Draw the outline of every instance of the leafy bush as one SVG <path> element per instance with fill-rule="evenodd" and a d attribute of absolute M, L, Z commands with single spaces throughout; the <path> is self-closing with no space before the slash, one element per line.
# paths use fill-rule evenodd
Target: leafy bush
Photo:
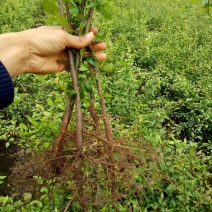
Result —
<path fill-rule="evenodd" d="M 16 143 L 20 140 L 19 135 L 19 131 L 17 131 L 17 127 L 19 127 L 20 123 L 27 123 L 27 116 L 31 116 L 33 113 L 33 108 L 36 103 L 33 99 L 38 99 L 38 102 L 43 101 L 43 96 L 39 97 L 36 93 L 41 92 L 43 88 L 43 86 L 48 87 L 44 81 L 50 79 L 46 77 L 47 76 L 42 77 L 30 75 L 23 75 L 15 78 L 13 81 L 15 89 L 15 96 L 14 103 L 6 109 L 2 110 L 0 116 L 0 125 L 1 129 L 0 136 L 0 140 L 4 140 L 7 141 L 7 147 L 12 142 Z M 41 5 L 41 2 L 35 0 L 30 2 L 20 0 L 16 1 L 12 0 L 7 1 L 1 0 L 0 21 L 0 33 L 14 32 L 29 29 L 34 27 L 38 27 L 44 24 L 46 18 Z M 48 92 L 48 88 L 44 91 Z M 26 144 L 25 143 L 22 139 L 22 143 Z"/>
<path fill-rule="evenodd" d="M 26 1 L 19 0 L 15 1 L 13 0 L 4 1 L 6 0 L 1 0 L 0 22 L 0 33 L 10 32 L 14 32 L 28 29 L 33 27 L 37 27 L 41 26 L 44 22 L 44 13 L 41 6 L 40 1 L 35 1 L 37 0 L 30 1 L 30 3 Z"/>
<path fill-rule="evenodd" d="M 211 73 L 211 50 L 211 20 L 209 16 L 202 14 L 198 14 L 198 6 L 188 1 L 167 1 L 148 2 L 140 1 L 123 1 L 114 4 L 113 19 L 105 23 L 105 20 L 98 19 L 97 23 L 104 32 L 107 38 L 109 59 L 103 66 L 102 71 L 105 75 L 107 79 L 104 80 L 106 93 L 108 97 L 108 105 L 111 114 L 123 117 L 128 124 L 137 117 L 152 129 L 157 125 L 159 128 L 163 127 L 166 131 L 167 136 L 176 136 L 181 139 L 185 138 L 189 141 L 204 142 L 210 142 L 212 138 L 211 135 L 212 125 L 211 98 L 212 100 L 211 85 L 212 80 Z M 129 8 L 124 14 L 124 20 L 122 8 Z"/>
<path fill-rule="evenodd" d="M 211 211 L 211 186 L 210 184 L 211 174 L 208 170 L 208 164 L 212 164 L 211 157 L 206 157 L 202 150 L 197 151 L 198 143 L 187 143 L 186 139 L 183 142 L 178 140 L 163 140 L 158 136 L 156 140 L 141 139 L 136 141 L 143 144 L 138 146 L 141 148 L 136 150 L 137 146 L 134 142 L 131 145 L 131 149 L 139 159 L 142 159 L 142 165 L 138 163 L 138 160 L 133 161 L 135 167 L 131 170 L 133 178 L 130 181 L 130 185 L 127 190 L 124 181 L 121 185 L 118 180 L 119 185 L 118 189 L 122 198 L 115 203 L 117 208 L 121 211 L 185 211 Z M 0 209 L 7 211 L 46 211 L 61 210 L 65 208 L 69 199 L 73 199 L 73 193 L 72 193 L 74 182 L 70 179 L 63 183 L 67 186 L 63 188 L 57 183 L 56 179 L 52 179 L 44 180 L 38 176 L 33 177 L 37 181 L 36 188 L 27 193 L 23 192 L 25 198 L 16 200 L 10 197 L 0 197 Z M 89 211 L 115 211 L 114 206 L 108 202 L 108 204 L 101 204 L 89 207 Z M 94 166 L 90 166 L 86 171 L 90 181 L 94 183 L 95 177 L 97 170 Z M 71 207 L 73 211 L 81 211 L 81 207 L 79 202 L 72 200 Z M 105 196 L 110 195 L 111 191 L 103 188 L 98 188 L 98 192 L 104 192 Z M 106 183 L 100 174 L 99 177 L 99 185 L 103 185 Z M 129 132 L 125 132 L 130 137 L 134 135 Z M 28 189 L 30 188 L 28 184 Z M 88 192 L 93 192 L 89 190 Z"/>
<path fill-rule="evenodd" d="M 106 40 L 108 60 L 101 64 L 102 82 L 104 86 L 104 95 L 112 121 L 113 130 L 116 137 L 126 137 L 129 141 L 132 151 L 138 152 L 139 157 L 143 158 L 143 164 L 138 166 L 135 162 L 134 176 L 129 188 L 121 200 L 116 202 L 116 207 L 121 211 L 211 211 L 211 155 L 212 108 L 211 69 L 212 65 L 211 32 L 211 18 L 205 14 L 198 14 L 199 5 L 191 4 L 189 0 L 183 2 L 179 0 L 173 1 L 169 0 L 163 1 L 115 0 L 111 9 L 113 20 L 105 20 L 100 15 L 96 15 L 95 24 L 100 30 L 100 35 L 97 39 Z M 69 90 L 66 73 L 50 76 L 43 76 L 23 75 L 15 79 L 16 95 L 14 104 L 0 113 L 0 140 L 7 140 L 7 147 L 11 141 L 18 143 L 23 148 L 27 148 L 30 154 L 33 150 L 40 151 L 48 148 L 59 131 L 65 99 Z M 9 211 L 55 211 L 63 209 L 71 195 L 68 191 L 55 184 L 53 179 L 44 180 L 37 175 L 38 190 L 29 202 L 20 199 L 16 200 L 11 197 L 0 197 L 0 210 Z M 3 1 L 0 13 L 0 32 L 17 31 L 41 25 L 44 21 L 45 17 L 38 0 L 30 2 L 9 0 Z M 114 206 L 110 203 L 102 205 L 89 207 L 89 211 L 115 211 Z M 72 211 L 80 211 L 80 204 L 76 201 L 71 204 Z M 90 171 L 91 181 L 95 172 Z M 120 189 L 125 188 L 124 182 Z M 96 170 L 92 166 L 90 170 Z M 68 185 L 72 185 L 70 180 Z M 111 192 L 107 190 L 107 194 Z"/>

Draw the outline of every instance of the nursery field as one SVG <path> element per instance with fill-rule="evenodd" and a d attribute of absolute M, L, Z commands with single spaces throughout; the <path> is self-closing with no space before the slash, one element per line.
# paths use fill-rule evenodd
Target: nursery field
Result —
<path fill-rule="evenodd" d="M 79 94 L 72 89 L 72 80 L 67 72 L 44 76 L 25 74 L 14 78 L 15 96 L 14 103 L 0 112 L 0 211 L 56 211 L 74 211 L 145 212 L 150 211 L 173 212 L 180 211 L 205 212 L 212 211 L 211 197 L 212 189 L 212 44 L 212 10 L 209 1 L 175 0 L 106 0 L 92 1 L 88 0 L 87 10 L 95 8 L 92 24 L 100 30 L 95 40 L 107 43 L 107 61 L 97 63 L 89 58 L 80 65 L 78 78 L 79 86 Z M 51 8 L 57 8 L 56 0 L 47 1 L 33 0 L 0 0 L 0 33 L 15 32 L 50 24 L 54 25 L 63 24 L 63 19 L 57 17 Z M 74 96 L 81 98 L 82 122 L 82 145 L 75 147 L 78 113 L 74 106 L 70 122 L 64 135 L 61 127 L 67 102 Z M 79 6 L 86 1 L 74 0 L 68 2 L 72 19 L 76 25 L 80 11 Z M 87 69 L 92 66 L 98 70 L 98 74 L 91 74 Z M 62 141 L 58 150 L 58 139 L 62 132 Z M 106 107 L 104 112 L 104 102 Z"/>

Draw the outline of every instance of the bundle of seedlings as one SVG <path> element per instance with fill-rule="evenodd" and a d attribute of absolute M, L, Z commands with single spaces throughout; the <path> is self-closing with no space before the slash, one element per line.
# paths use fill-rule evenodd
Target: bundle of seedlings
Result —
<path fill-rule="evenodd" d="M 14 176 L 21 175 L 18 182 L 19 190 L 22 182 L 32 182 L 28 188 L 31 193 L 36 186 L 34 176 L 40 176 L 46 180 L 54 178 L 55 182 L 70 192 L 71 199 L 66 206 L 66 212 L 73 202 L 79 202 L 82 211 L 87 211 L 90 206 L 95 207 L 98 209 L 105 204 L 110 204 L 114 210 L 119 211 L 117 207 L 117 202 L 123 204 L 129 195 L 137 196 L 139 192 L 139 187 L 135 180 L 138 168 L 145 165 L 148 154 L 154 154 L 153 149 L 145 149 L 137 144 L 133 147 L 134 144 L 129 142 L 125 139 L 117 139 L 113 137 L 109 117 L 107 113 L 103 91 L 101 86 L 98 65 L 94 56 L 91 47 L 80 50 L 72 49 L 67 49 L 69 59 L 68 62 L 68 71 L 70 74 L 72 85 L 72 90 L 67 101 L 60 132 L 57 137 L 52 150 L 48 152 L 40 153 L 21 165 L 17 166 L 13 173 Z M 59 2 L 53 1 L 43 1 L 44 9 L 51 14 L 51 18 L 59 22 L 63 25 L 63 29 L 72 34 L 79 36 L 89 33 L 95 9 L 102 13 L 107 13 L 107 1 L 101 0 L 57 0 Z M 82 108 L 82 102 L 89 100 L 89 105 L 88 109 Z M 86 89 L 88 98 L 81 99 L 81 93 L 83 93 L 83 89 Z M 95 108 L 98 103 L 100 110 Z M 72 130 L 68 130 L 70 125 Z M 127 208 L 131 211 L 130 207 Z"/>

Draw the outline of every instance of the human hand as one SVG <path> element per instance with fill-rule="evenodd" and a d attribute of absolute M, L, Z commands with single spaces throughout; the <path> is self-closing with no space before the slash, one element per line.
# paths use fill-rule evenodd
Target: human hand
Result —
<path fill-rule="evenodd" d="M 80 37 L 71 35 L 66 32 L 60 27 L 46 27 L 41 27 L 20 32 L 4 34 L 0 35 L 0 59 L 3 63 L 7 69 L 11 77 L 14 77 L 22 73 L 47 74 L 55 73 L 62 71 L 66 68 L 66 64 L 62 62 L 58 62 L 62 59 L 67 60 L 68 58 L 66 48 L 70 48 L 79 49 L 83 48 L 89 45 L 95 51 L 103 51 L 106 47 L 105 43 L 92 43 L 94 36 L 98 31 L 95 27 L 91 27 L 91 31 L 87 34 Z M 97 60 L 102 60 L 106 59 L 106 54 L 102 53 L 98 53 L 94 56 L 96 56 Z"/>

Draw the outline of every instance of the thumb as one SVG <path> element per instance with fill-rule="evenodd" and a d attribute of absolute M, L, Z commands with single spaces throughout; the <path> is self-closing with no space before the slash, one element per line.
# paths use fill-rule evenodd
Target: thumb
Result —
<path fill-rule="evenodd" d="M 67 33 L 66 34 L 64 41 L 65 46 L 68 47 L 72 48 L 79 49 L 83 48 L 89 45 L 90 45 L 94 38 L 94 33 L 92 32 L 90 32 L 85 35 L 81 36 L 77 36 L 71 35 Z"/>

